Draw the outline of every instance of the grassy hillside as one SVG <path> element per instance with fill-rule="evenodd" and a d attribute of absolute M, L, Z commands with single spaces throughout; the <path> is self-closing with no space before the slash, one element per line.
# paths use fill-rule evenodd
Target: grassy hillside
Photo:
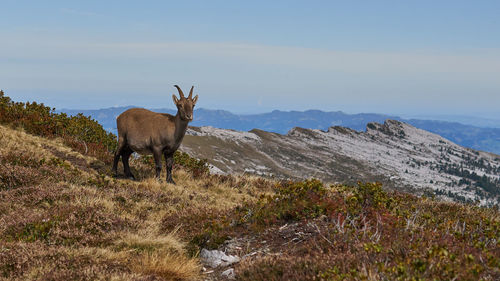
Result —
<path fill-rule="evenodd" d="M 220 249 L 243 259 L 233 267 L 239 280 L 425 280 L 433 279 L 458 280 L 500 280 L 500 216 L 498 210 L 460 204 L 439 202 L 429 198 L 418 198 L 408 194 L 384 191 L 377 183 L 361 183 L 355 186 L 334 185 L 328 186 L 316 180 L 289 182 L 246 176 L 220 176 L 208 174 L 205 163 L 178 153 L 174 174 L 176 186 L 153 180 L 153 169 L 150 157 L 133 159 L 131 164 L 139 181 L 110 178 L 111 146 L 96 152 L 89 148 L 97 147 L 104 137 L 96 124 L 96 136 L 82 142 L 82 134 L 65 133 L 69 123 L 58 132 L 46 135 L 26 128 L 29 122 L 17 123 L 5 117 L 7 111 L 12 112 L 13 103 L 7 102 L 0 107 L 0 183 L 0 280 L 219 280 L 225 268 L 203 270 L 198 254 L 202 248 Z M 21 116 L 29 116 L 24 105 L 17 104 Z"/>
<path fill-rule="evenodd" d="M 89 280 L 116 278 L 122 280 L 138 279 L 145 280 L 150 276 L 176 280 L 191 280 L 200 274 L 199 261 L 186 253 L 188 238 L 180 236 L 187 228 L 198 227 L 180 219 L 187 214 L 194 215 L 203 210 L 218 212 L 234 209 L 241 201 L 255 201 L 256 188 L 250 178 L 243 178 L 247 182 L 237 189 L 210 177 L 194 179 L 187 168 L 176 168 L 175 175 L 178 185 L 167 185 L 149 177 L 154 170 L 140 159 L 134 160 L 132 164 L 141 180 L 137 182 L 112 178 L 105 174 L 110 170 L 98 159 L 80 154 L 65 146 L 60 139 L 50 140 L 1 126 L 0 131 L 0 247 L 0 277 L 5 279 L 64 280 L 85 279 Z"/>

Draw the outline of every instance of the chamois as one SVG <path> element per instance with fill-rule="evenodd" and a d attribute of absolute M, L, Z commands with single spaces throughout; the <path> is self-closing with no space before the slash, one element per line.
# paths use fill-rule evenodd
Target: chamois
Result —
<path fill-rule="evenodd" d="M 134 152 L 142 154 L 153 154 L 156 168 L 156 177 L 160 178 L 161 168 L 161 155 L 163 154 L 165 158 L 167 174 L 166 181 L 169 183 L 175 184 L 172 178 L 172 168 L 174 161 L 173 157 L 174 153 L 179 147 L 184 136 L 189 122 L 193 120 L 193 109 L 198 99 L 198 95 L 192 97 L 194 85 L 190 91 L 189 95 L 186 99 L 183 93 L 179 86 L 175 85 L 181 98 L 179 100 L 174 93 L 172 97 L 178 110 L 175 116 L 164 113 L 157 113 L 141 108 L 133 108 L 124 112 L 117 117 L 118 142 L 118 146 L 114 156 L 113 171 L 117 176 L 117 165 L 121 155 L 125 174 L 129 179 L 135 179 L 134 175 L 131 173 L 129 165 L 129 157 Z"/>

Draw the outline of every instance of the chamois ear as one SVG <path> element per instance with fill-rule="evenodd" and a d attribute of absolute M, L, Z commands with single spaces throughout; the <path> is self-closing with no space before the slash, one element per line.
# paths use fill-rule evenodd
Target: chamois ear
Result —
<path fill-rule="evenodd" d="M 174 93 L 172 96 L 173 100 L 176 105 L 178 104 L 179 100 Z"/>
<path fill-rule="evenodd" d="M 197 101 L 198 97 L 198 95 L 197 95 L 193 98 L 192 102 L 193 100 L 193 105 L 195 105 Z"/>

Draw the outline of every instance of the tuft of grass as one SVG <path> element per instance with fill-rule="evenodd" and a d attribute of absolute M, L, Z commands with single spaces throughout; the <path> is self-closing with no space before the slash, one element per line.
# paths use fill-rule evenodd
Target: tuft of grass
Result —
<path fill-rule="evenodd" d="M 120 258 L 127 261 L 130 269 L 134 272 L 161 277 L 167 280 L 194 280 L 198 277 L 201 267 L 197 259 L 188 257 L 185 251 L 185 246 L 176 234 L 177 229 L 166 235 L 151 235 L 151 233 L 147 233 L 140 235 L 136 233 L 129 233 L 123 234 L 121 238 L 115 242 L 115 246 L 112 250 L 116 253 L 127 253 L 125 258 Z"/>
<path fill-rule="evenodd" d="M 180 241 L 178 236 L 174 232 L 162 236 L 147 234 L 127 233 L 123 235 L 120 239 L 115 242 L 115 250 L 120 251 L 124 250 L 128 251 L 132 250 L 138 253 L 151 253 L 155 252 L 170 253 L 172 254 L 177 253 L 184 253 L 185 249 L 184 250 L 185 245 Z"/>
<path fill-rule="evenodd" d="M 162 255 L 154 254 L 144 254 L 133 263 L 131 267 L 134 272 L 138 272 L 163 278 L 167 280 L 194 280 L 198 279 L 199 274 L 201 267 L 197 260 L 190 258 L 186 258 L 186 256 L 178 254 L 166 254 Z"/>

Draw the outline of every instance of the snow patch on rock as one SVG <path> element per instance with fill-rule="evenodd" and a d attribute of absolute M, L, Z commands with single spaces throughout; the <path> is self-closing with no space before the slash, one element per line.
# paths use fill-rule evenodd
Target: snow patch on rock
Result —
<path fill-rule="evenodd" d="M 251 132 L 244 132 L 226 129 L 222 129 L 216 128 L 209 126 L 205 126 L 203 127 L 199 127 L 197 131 L 190 128 L 186 131 L 186 134 L 196 136 L 211 136 L 219 138 L 224 140 L 228 140 L 246 142 L 259 142 L 261 141 L 260 137 L 255 134 Z"/>

